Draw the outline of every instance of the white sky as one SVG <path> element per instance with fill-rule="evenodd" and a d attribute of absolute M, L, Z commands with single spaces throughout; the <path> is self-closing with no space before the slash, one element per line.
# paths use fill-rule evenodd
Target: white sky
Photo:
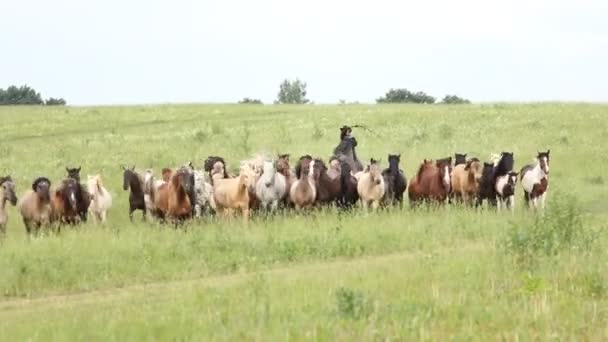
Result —
<path fill-rule="evenodd" d="M 478 0 L 359 1 L 325 0 L 292 1 L 288 0 L 179 0 L 175 1 L 99 0 L 8 0 L 0 3 L 0 86 L 27 84 L 41 92 L 44 97 L 64 97 L 71 104 L 113 104 L 179 102 L 234 102 L 244 97 L 260 98 L 265 102 L 273 102 L 282 79 L 298 77 L 308 83 L 309 98 L 318 103 L 334 103 L 339 100 L 372 102 L 390 88 L 404 87 L 413 90 L 421 90 L 440 98 L 447 93 L 454 93 L 476 101 L 608 101 L 608 0 L 512 0 L 508 1 Z"/>

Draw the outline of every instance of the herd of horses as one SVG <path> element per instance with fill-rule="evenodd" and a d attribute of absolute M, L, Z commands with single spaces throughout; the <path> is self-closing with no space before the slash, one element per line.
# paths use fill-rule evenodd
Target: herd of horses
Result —
<path fill-rule="evenodd" d="M 129 216 L 132 221 L 135 211 L 142 211 L 143 218 L 178 224 L 190 218 L 211 215 L 229 217 L 239 213 L 246 222 L 253 212 L 271 213 L 281 209 L 307 210 L 318 207 L 330 206 L 348 210 L 358 205 L 365 209 L 375 209 L 393 206 L 402 207 L 406 193 L 412 207 L 424 204 L 443 205 L 447 203 L 459 203 L 476 208 L 486 202 L 489 207 L 514 210 L 516 185 L 519 179 L 523 187 L 524 199 L 532 209 L 544 208 L 548 185 L 550 151 L 538 152 L 534 164 L 524 166 L 519 172 L 514 172 L 514 157 L 512 151 L 493 155 L 488 163 L 459 153 L 452 157 L 423 161 L 409 182 L 400 166 L 400 154 L 388 154 L 388 167 L 383 169 L 378 160 L 372 159 L 364 167 L 356 153 L 357 142 L 349 126 L 340 127 L 340 141 L 328 163 L 308 155 L 301 156 L 292 168 L 289 154 L 282 154 L 274 158 L 260 155 L 240 163 L 239 174 L 228 174 L 226 162 L 221 156 L 210 156 L 205 160 L 202 168 L 198 169 L 190 162 L 176 168 L 164 168 L 158 178 L 152 170 L 138 171 L 133 167 L 123 167 L 123 189 L 129 192 Z M 4 233 L 8 219 L 6 201 L 18 206 L 27 232 L 32 233 L 46 226 L 59 228 L 65 224 L 73 225 L 86 221 L 89 214 L 97 222 L 105 222 L 107 213 L 112 204 L 112 197 L 104 187 L 100 175 L 88 176 L 86 187 L 80 182 L 80 168 L 66 168 L 67 176 L 54 188 L 46 177 L 37 178 L 30 189 L 17 201 L 15 185 L 10 176 L 0 178 L 0 227 Z"/>

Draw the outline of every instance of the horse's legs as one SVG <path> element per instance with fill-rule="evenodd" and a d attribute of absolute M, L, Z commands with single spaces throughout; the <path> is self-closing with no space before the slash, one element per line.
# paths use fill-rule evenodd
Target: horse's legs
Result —
<path fill-rule="evenodd" d="M 512 213 L 514 213 L 515 207 L 515 197 L 516 196 L 513 195 L 509 196 L 509 205 Z"/>
<path fill-rule="evenodd" d="M 371 206 L 374 211 L 378 211 L 377 210 L 379 206 L 380 205 L 379 200 L 374 200 L 376 201 L 372 201 Z"/>
<path fill-rule="evenodd" d="M 133 214 L 134 210 L 132 206 L 130 206 L 129 211 L 129 218 L 132 223 L 133 221 Z M 145 213 L 144 211 L 144 215 L 145 217 Z"/>
<path fill-rule="evenodd" d="M 279 202 L 278 200 L 273 200 L 270 205 L 271 212 L 276 212 L 278 208 Z"/>
<path fill-rule="evenodd" d="M 362 208 L 365 210 L 369 209 L 368 208 L 368 206 L 369 204 L 367 200 L 361 199 Z"/>
<path fill-rule="evenodd" d="M 102 224 L 105 224 L 106 222 L 107 215 L 107 211 L 103 211 L 98 215 L 101 217 L 99 217 Z"/>
<path fill-rule="evenodd" d="M 242 211 L 243 218 L 245 223 L 248 223 L 250 214 L 250 210 L 247 206 L 247 208 L 243 208 Z"/>
<path fill-rule="evenodd" d="M 544 193 L 540 196 L 541 208 L 542 209 L 546 208 L 545 207 L 546 192 Z"/>
<path fill-rule="evenodd" d="M 530 194 L 526 191 L 524 189 L 524 200 L 525 204 L 529 206 L 530 208 Z"/>

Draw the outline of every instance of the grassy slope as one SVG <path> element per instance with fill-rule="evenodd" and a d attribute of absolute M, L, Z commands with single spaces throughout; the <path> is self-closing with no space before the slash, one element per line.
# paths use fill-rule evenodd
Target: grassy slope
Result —
<path fill-rule="evenodd" d="M 337 142 L 337 127 L 345 123 L 367 124 L 382 137 L 358 130 L 361 156 L 386 158 L 387 152 L 402 152 L 403 167 L 410 177 L 421 158 L 443 157 L 459 150 L 485 158 L 492 152 L 514 150 L 517 168 L 530 160 L 537 149 L 552 148 L 552 194 L 567 192 L 576 195 L 586 210 L 586 224 L 599 227 L 606 218 L 607 200 L 602 176 L 608 165 L 601 148 L 608 135 L 607 106 L 546 104 L 540 105 L 428 106 L 185 106 L 62 108 L 0 108 L 4 134 L 0 138 L 0 173 L 11 173 L 21 191 L 39 174 L 58 181 L 66 165 L 82 165 L 85 172 L 101 172 L 116 201 L 107 229 L 88 227 L 53 238 L 26 240 L 16 212 L 12 208 L 8 235 L 0 250 L 0 291 L 9 298 L 0 303 L 0 339 L 32 337 L 44 338 L 95 337 L 205 336 L 222 338 L 305 337 L 352 339 L 356 336 L 438 338 L 479 336 L 512 338 L 586 335 L 590 338 L 606 338 L 607 299 L 590 279 L 605 280 L 606 241 L 603 234 L 592 253 L 575 253 L 544 260 L 533 273 L 517 268 L 499 247 L 505 232 L 512 224 L 524 225 L 533 218 L 519 209 L 515 217 L 450 208 L 437 212 L 398 212 L 339 216 L 331 211 L 314 217 L 292 217 L 258 220 L 248 228 L 235 224 L 208 223 L 192 226 L 188 234 L 128 221 L 119 163 L 159 168 L 215 154 L 225 156 L 233 165 L 255 151 L 289 152 L 296 156 L 306 153 L 327 157 Z M 364 313 L 350 318 L 348 310 L 338 310 L 340 286 L 352 289 Z M 227 277 L 221 275 L 279 268 L 280 272 Z M 94 290 L 100 291 L 68 298 L 46 296 Z M 45 304 L 24 301 L 13 297 L 40 297 Z M 353 261 L 331 262 L 343 256 Z M 152 281 L 155 286 L 132 287 Z M 125 286 L 124 291 L 110 289 Z"/>

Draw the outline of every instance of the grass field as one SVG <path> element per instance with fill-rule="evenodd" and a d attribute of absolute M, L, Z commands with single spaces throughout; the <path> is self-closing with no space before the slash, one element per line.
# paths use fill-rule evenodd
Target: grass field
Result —
<path fill-rule="evenodd" d="M 608 235 L 605 222 L 608 218 L 608 161 L 605 144 L 608 139 L 608 106 L 585 104 L 491 104 L 455 106 L 402 105 L 306 106 L 184 105 L 113 107 L 0 107 L 0 174 L 12 174 L 20 195 L 41 174 L 56 182 L 64 176 L 66 166 L 82 166 L 83 174 L 101 173 L 115 200 L 106 227 L 89 225 L 63 231 L 61 235 L 28 239 L 18 213 L 11 206 L 8 232 L 0 248 L 0 340 L 234 340 L 538 340 L 608 340 Z M 492 152 L 514 151 L 517 169 L 532 160 L 537 150 L 551 149 L 551 179 L 547 210 L 543 218 L 523 209 L 521 190 L 518 186 L 516 214 L 472 210 L 454 206 L 436 210 L 393 210 L 377 213 L 344 213 L 328 210 L 305 216 L 291 214 L 270 218 L 256 218 L 247 226 L 235 222 L 195 221 L 182 230 L 140 222 L 130 223 L 127 214 L 128 194 L 122 190 L 121 163 L 158 170 L 192 160 L 200 167 L 206 155 L 224 155 L 232 169 L 255 152 L 307 154 L 328 158 L 338 141 L 338 127 L 344 124 L 364 124 L 376 132 L 354 131 L 359 142 L 358 153 L 364 158 L 374 157 L 386 162 L 387 153 L 402 153 L 402 165 L 409 179 L 422 159 L 444 157 L 460 151 L 486 160 Z"/>

